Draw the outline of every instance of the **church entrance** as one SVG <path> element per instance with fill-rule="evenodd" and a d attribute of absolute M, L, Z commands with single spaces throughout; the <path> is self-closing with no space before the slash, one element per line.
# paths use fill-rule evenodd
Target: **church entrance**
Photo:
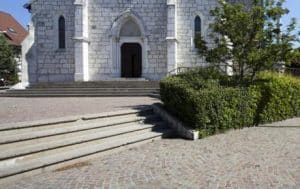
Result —
<path fill-rule="evenodd" d="M 142 48 L 140 44 L 136 43 L 124 43 L 121 47 L 121 77 L 128 78 L 137 78 L 141 77 L 142 73 Z"/>

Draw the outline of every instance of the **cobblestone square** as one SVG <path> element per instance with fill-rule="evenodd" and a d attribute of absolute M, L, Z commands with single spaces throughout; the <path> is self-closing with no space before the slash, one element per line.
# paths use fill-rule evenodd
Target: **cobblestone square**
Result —
<path fill-rule="evenodd" d="M 68 116 L 80 115 L 107 112 L 123 109 L 134 108 L 139 106 L 150 105 L 160 101 L 156 99 L 148 97 L 88 97 L 84 98 L 82 97 L 78 98 L 74 97 L 60 98 L 20 98 L 0 97 L 0 123 L 9 123 L 29 121 L 39 120 L 43 119 L 58 118 Z"/>

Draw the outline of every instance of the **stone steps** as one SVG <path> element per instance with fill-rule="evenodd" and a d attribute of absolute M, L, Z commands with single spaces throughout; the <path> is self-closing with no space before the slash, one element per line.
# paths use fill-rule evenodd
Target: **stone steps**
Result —
<path fill-rule="evenodd" d="M 67 88 L 78 88 L 76 87 L 83 88 L 96 88 L 94 87 L 103 88 L 148 88 L 146 87 L 153 88 L 159 88 L 159 82 L 157 81 L 137 81 L 134 80 L 130 81 L 106 81 L 88 82 L 84 82 L 64 83 L 47 83 L 33 84 L 28 88 L 62 88 L 60 87 Z"/>
<path fill-rule="evenodd" d="M 31 85 L 24 90 L 11 89 L 6 91 L 5 93 L 1 93 L 0 96 L 11 97 L 98 97 L 107 96 L 111 97 L 116 96 L 148 96 L 159 97 L 159 83 L 155 81 L 101 81 L 99 82 L 73 83 L 52 83 Z"/>
<path fill-rule="evenodd" d="M 20 129 L 4 131 L 0 132 L 0 144 L 5 144 L 13 142 L 33 139 L 50 136 L 61 134 L 76 132 L 94 129 L 104 127 L 112 126 L 125 123 L 130 123 L 135 122 L 142 121 L 146 119 L 145 117 L 141 117 L 134 115 L 123 115 L 113 119 L 109 118 L 102 118 L 100 123 L 98 119 L 89 121 L 79 121 L 72 123 L 67 123 L 48 125 L 40 127 L 32 127 Z"/>
<path fill-rule="evenodd" d="M 113 90 L 105 89 L 86 90 L 84 89 L 68 90 L 60 89 L 52 90 L 46 89 L 48 90 L 34 90 L 30 89 L 28 90 L 10 90 L 6 92 L 9 94 L 88 94 L 95 95 L 100 94 L 98 95 L 105 94 L 116 94 L 120 93 L 125 94 L 140 94 L 157 93 L 160 91 L 156 89 L 125 89 L 121 90 L 117 89 L 111 89 Z"/>
<path fill-rule="evenodd" d="M 50 93 L 34 94 L 20 93 L 22 94 L 8 93 L 0 93 L 0 97 L 143 97 L 147 96 L 157 98 L 158 98 L 161 96 L 157 93 L 99 93 L 95 94 L 89 93 L 75 93 L 77 94 L 71 93 Z"/>
<path fill-rule="evenodd" d="M 62 147 L 81 143 L 108 137 L 122 134 L 123 133 L 128 133 L 141 130 L 153 128 L 153 124 L 147 124 L 143 125 L 136 123 L 128 123 L 126 124 L 121 124 L 114 127 L 113 126 L 106 128 L 100 128 L 83 131 L 79 131 L 71 133 L 55 135 L 56 136 L 45 137 L 33 140 L 21 141 L 19 142 L 17 141 L 13 143 L 4 144 L 0 146 L 0 160 L 4 160 L 10 158 L 28 154 L 36 152 L 39 152 L 60 147 Z M 164 125 L 160 121 L 154 124 L 157 125 Z"/>
<path fill-rule="evenodd" d="M 110 91 L 108 92 L 115 91 L 150 91 L 159 91 L 159 89 L 157 88 L 102 88 L 98 87 L 100 88 L 30 88 L 26 89 L 26 91 L 30 92 L 31 91 L 35 92 L 42 91 L 64 91 L 68 92 L 69 90 L 71 92 L 75 91 L 75 92 L 84 90 L 85 91 L 94 91 L 99 92 Z M 8 90 L 10 91 L 17 92 L 21 92 L 25 90 L 12 89 Z"/>
<path fill-rule="evenodd" d="M 0 125 L 0 138 L 1 142 L 0 147 L 0 183 L 15 178 L 29 174 L 32 172 L 56 165 L 56 169 L 58 165 L 62 166 L 71 161 L 78 161 L 82 158 L 87 158 L 91 156 L 100 155 L 104 152 L 112 151 L 121 147 L 125 147 L 129 145 L 135 145 L 142 142 L 149 141 L 160 138 L 173 133 L 161 119 L 153 113 L 152 109 L 147 108 L 139 110 L 128 110 L 127 114 L 125 110 L 118 112 L 108 113 L 100 115 L 86 116 L 76 120 L 73 118 L 55 120 L 42 122 L 43 121 L 28 123 L 29 124 L 22 123 L 14 125 L 12 124 Z"/>

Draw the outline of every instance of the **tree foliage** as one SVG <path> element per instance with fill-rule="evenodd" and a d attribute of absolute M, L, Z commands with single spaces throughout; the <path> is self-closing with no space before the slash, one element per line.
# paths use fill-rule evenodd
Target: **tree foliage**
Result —
<path fill-rule="evenodd" d="M 271 0 L 267 5 L 262 6 L 259 0 L 254 0 L 251 7 L 247 7 L 242 4 L 230 4 L 220 0 L 220 6 L 211 11 L 211 14 L 214 18 L 214 22 L 209 26 L 213 33 L 209 36 L 212 38 L 213 44 L 208 44 L 201 36 L 195 37 L 195 44 L 198 49 L 201 56 L 204 56 L 207 62 L 212 64 L 221 68 L 225 66 L 231 68 L 238 80 L 242 80 L 248 76 L 253 80 L 259 71 L 272 68 L 275 63 L 285 62 L 288 61 L 293 45 L 292 43 L 298 40 L 298 36 L 294 34 L 296 27 L 296 20 L 292 19 L 290 23 L 285 30 L 281 29 L 284 27 L 278 21 L 283 15 L 288 14 L 288 10 L 283 7 L 284 0 Z"/>
<path fill-rule="evenodd" d="M 295 49 L 290 53 L 289 60 L 287 63 L 288 66 L 294 68 L 300 68 L 300 47 Z"/>
<path fill-rule="evenodd" d="M 12 48 L 7 42 L 4 37 L 5 36 L 0 35 L 0 79 L 2 78 L 6 80 L 7 81 L 15 82 L 17 78 L 16 67 L 15 55 L 14 52 Z"/>

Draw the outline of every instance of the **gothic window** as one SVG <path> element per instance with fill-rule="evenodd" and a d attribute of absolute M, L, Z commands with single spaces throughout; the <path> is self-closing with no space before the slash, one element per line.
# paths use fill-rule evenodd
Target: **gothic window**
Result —
<path fill-rule="evenodd" d="M 201 28 L 202 30 L 201 25 L 201 20 L 200 16 L 197 15 L 194 22 L 194 28 L 195 32 L 194 30 L 195 36 L 197 35 L 201 35 Z"/>
<path fill-rule="evenodd" d="M 62 16 L 59 17 L 58 25 L 59 39 L 58 37 L 59 43 L 59 49 L 65 49 L 66 47 L 65 29 L 65 18 Z"/>

